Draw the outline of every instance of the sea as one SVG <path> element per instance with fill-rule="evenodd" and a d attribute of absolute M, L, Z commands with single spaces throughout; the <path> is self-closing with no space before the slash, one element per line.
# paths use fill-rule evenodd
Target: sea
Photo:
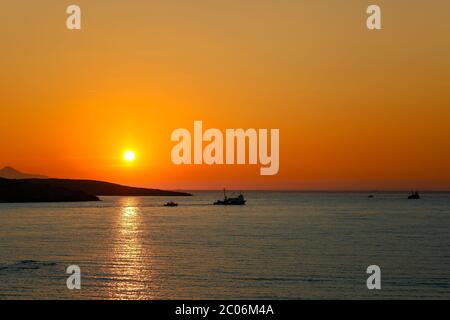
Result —
<path fill-rule="evenodd" d="M 244 206 L 213 206 L 212 202 L 223 197 L 221 191 L 192 191 L 193 197 L 102 197 L 100 202 L 13 204 L 0 204 L 0 299 L 325 299 L 450 299 L 450 193 L 423 193 L 421 200 L 407 200 L 407 193 L 375 193 L 371 199 L 367 193 L 331 192 L 290 192 L 248 191 L 244 193 L 248 203 Z M 368 267 L 374 265 L 380 268 L 380 289 L 368 289 Z M 74 265 L 80 268 L 81 289 L 68 289 L 69 267 Z M 168 200 L 177 202 L 179 207 L 163 207 Z"/>

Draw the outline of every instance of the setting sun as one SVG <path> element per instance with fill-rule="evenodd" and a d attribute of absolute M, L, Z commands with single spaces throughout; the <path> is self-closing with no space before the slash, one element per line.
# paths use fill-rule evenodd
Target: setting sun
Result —
<path fill-rule="evenodd" d="M 131 162 L 135 160 L 135 153 L 132 151 L 126 151 L 124 154 L 124 160 L 128 162 Z"/>

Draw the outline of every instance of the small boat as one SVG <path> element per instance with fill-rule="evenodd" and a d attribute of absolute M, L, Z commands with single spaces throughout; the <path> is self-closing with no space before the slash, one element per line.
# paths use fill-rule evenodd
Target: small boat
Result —
<path fill-rule="evenodd" d="M 225 188 L 224 191 L 224 199 L 222 200 L 217 200 L 215 203 L 214 201 L 214 205 L 245 205 L 246 203 L 246 201 L 241 192 L 238 197 L 228 197 L 226 194 Z"/>
<path fill-rule="evenodd" d="M 368 198 L 374 198 L 374 195 L 369 195 Z"/>
<path fill-rule="evenodd" d="M 408 196 L 408 199 L 420 199 L 420 196 L 418 192 L 416 191 L 414 192 L 412 192 L 411 195 Z"/>
<path fill-rule="evenodd" d="M 178 205 L 178 204 L 172 201 L 168 202 L 163 205 L 166 207 L 177 207 Z"/>

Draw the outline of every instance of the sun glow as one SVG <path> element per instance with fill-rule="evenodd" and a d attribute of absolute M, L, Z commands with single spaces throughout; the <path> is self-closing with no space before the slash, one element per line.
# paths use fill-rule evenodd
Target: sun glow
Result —
<path fill-rule="evenodd" d="M 130 151 L 126 151 L 123 156 L 124 160 L 128 162 L 133 162 L 135 160 L 135 156 L 136 157 L 134 152 L 129 150 Z"/>

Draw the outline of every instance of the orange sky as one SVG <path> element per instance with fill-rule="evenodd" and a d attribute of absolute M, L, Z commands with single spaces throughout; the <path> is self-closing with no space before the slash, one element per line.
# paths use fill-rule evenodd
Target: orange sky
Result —
<path fill-rule="evenodd" d="M 373 2 L 352 0 L 342 1 L 240 0 L 196 1 L 158 0 L 148 1 L 76 0 L 82 11 L 82 31 L 70 31 L 65 28 L 66 7 L 74 1 L 28 0 L 2 2 L 0 20 L 0 166 L 9 165 L 22 171 L 45 174 L 54 177 L 99 179 L 133 185 L 166 188 L 371 189 L 450 189 L 450 5 L 449 1 L 419 0 L 375 1 L 382 8 L 383 31 L 368 31 L 365 27 L 366 7 Z M 280 173 L 275 176 L 259 176 L 259 166 L 175 166 L 170 162 L 171 132 L 177 128 L 192 128 L 193 120 L 202 120 L 205 128 L 280 128 Z M 126 149 L 134 149 L 138 157 L 133 165 L 125 165 L 121 156 Z"/>

